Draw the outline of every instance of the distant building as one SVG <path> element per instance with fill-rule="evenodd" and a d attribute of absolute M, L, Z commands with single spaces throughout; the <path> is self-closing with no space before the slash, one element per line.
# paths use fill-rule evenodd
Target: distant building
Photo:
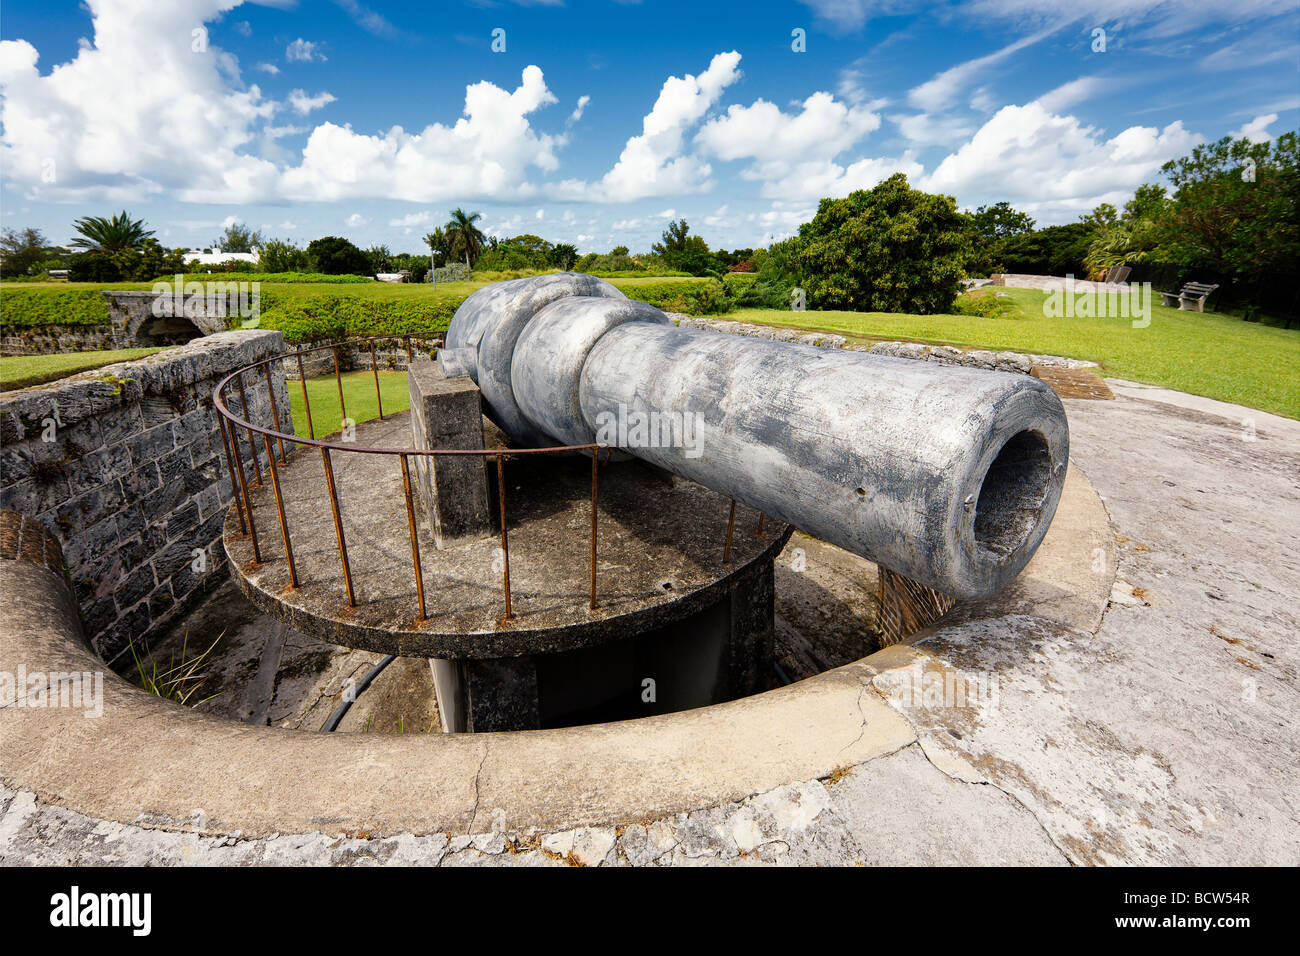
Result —
<path fill-rule="evenodd" d="M 201 265 L 215 265 L 231 260 L 237 260 L 255 263 L 259 262 L 259 250 L 255 249 L 245 253 L 224 251 L 218 247 L 207 249 L 189 249 L 185 254 L 186 263 L 197 260 Z"/>

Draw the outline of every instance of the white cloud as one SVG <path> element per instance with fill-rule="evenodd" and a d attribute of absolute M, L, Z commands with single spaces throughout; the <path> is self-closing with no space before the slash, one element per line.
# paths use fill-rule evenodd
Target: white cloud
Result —
<path fill-rule="evenodd" d="M 958 64 L 943 71 L 909 91 L 908 99 L 913 106 L 931 112 L 947 109 L 957 105 L 963 90 L 976 83 L 987 70 L 1025 48 L 1036 43 L 1059 30 L 1065 23 L 1057 23 L 1013 42 L 990 54 Z"/>
<path fill-rule="evenodd" d="M 578 100 L 574 109 L 568 118 L 567 122 L 570 125 L 577 123 L 581 118 L 585 110 L 591 99 L 590 95 L 583 95 Z"/>
<path fill-rule="evenodd" d="M 1247 139 L 1253 142 L 1271 142 L 1272 136 L 1266 128 L 1278 120 L 1278 113 L 1269 113 L 1258 116 L 1238 129 L 1228 134 L 1234 139 Z"/>
<path fill-rule="evenodd" d="M 335 0 L 338 6 L 345 10 L 353 20 L 365 30 L 379 36 L 388 36 L 397 32 L 395 28 L 385 17 L 355 0 Z"/>
<path fill-rule="evenodd" d="M 924 113 L 915 114 L 890 114 L 889 119 L 898 126 L 900 133 L 911 142 L 922 146 L 937 145 L 948 145 L 969 136 L 974 130 L 972 125 L 963 117 L 951 115 Z"/>
<path fill-rule="evenodd" d="M 412 227 L 432 224 L 433 216 L 429 211 L 421 211 L 419 212 L 409 213 L 401 217 L 388 220 L 388 225 L 392 227 Z"/>
<path fill-rule="evenodd" d="M 320 44 L 314 41 L 308 41 L 299 37 L 286 46 L 285 57 L 287 62 L 309 62 L 316 61 L 325 62 L 327 58 L 320 50 Z"/>
<path fill-rule="evenodd" d="M 1004 199 L 1033 212 L 1086 210 L 1111 197 L 1124 197 L 1155 174 L 1164 162 L 1186 153 L 1203 138 L 1184 129 L 1180 121 L 1163 128 L 1133 126 L 1106 140 L 1095 127 L 1083 125 L 1076 117 L 1051 113 L 1038 101 L 1022 106 L 1008 105 L 997 112 L 969 141 L 945 158 L 933 172 L 918 182 L 922 189 L 956 195 L 965 207 Z"/>
<path fill-rule="evenodd" d="M 1113 87 L 1114 83 L 1095 76 L 1083 76 L 1062 85 L 1037 98 L 1036 102 L 1049 112 L 1057 112 L 1068 109 L 1082 102 L 1086 102 Z"/>
<path fill-rule="evenodd" d="M 348 216 L 346 220 L 346 226 L 353 228 L 357 228 L 370 222 L 370 219 L 359 213 L 353 213 Z"/>
<path fill-rule="evenodd" d="M 294 111 L 301 115 L 306 115 L 312 111 L 336 101 L 336 97 L 325 90 L 314 96 L 308 96 L 303 89 L 294 89 L 289 95 L 288 100 L 289 104 Z"/>
<path fill-rule="evenodd" d="M 328 122 L 315 127 L 303 151 L 301 164 L 284 172 L 280 186 L 287 198 L 321 200 L 360 197 L 380 197 L 425 202 L 450 198 L 523 198 L 538 192 L 526 175 L 530 166 L 549 173 L 559 166 L 555 153 L 559 138 L 532 130 L 528 115 L 555 101 L 538 66 L 523 69 L 520 86 L 511 93 L 483 80 L 466 88 L 464 116 L 451 127 L 435 122 L 416 134 L 397 126 L 380 135 L 368 135 Z"/>
<path fill-rule="evenodd" d="M 874 103 L 850 106 L 836 100 L 829 92 L 817 92 L 808 97 L 797 112 L 786 113 L 773 104 L 760 99 L 750 106 L 732 105 L 724 115 L 706 123 L 696 139 L 708 154 L 724 160 L 750 159 L 754 162 L 740 174 L 743 178 L 761 182 L 760 197 L 790 200 L 840 196 L 859 188 L 868 188 L 899 169 L 915 177 L 922 169 L 909 154 L 900 159 L 862 158 L 843 166 L 834 160 L 880 126 L 881 120 Z"/>
<path fill-rule="evenodd" d="M 247 20 L 243 21 L 239 21 L 233 24 L 235 31 L 246 38 L 252 35 L 252 31 L 251 24 Z"/>
<path fill-rule="evenodd" d="M 262 71 L 270 75 L 278 75 L 280 71 L 279 67 L 272 63 L 266 62 L 260 62 L 255 65 L 255 69 Z"/>
<path fill-rule="evenodd" d="M 704 191 L 711 187 L 709 164 L 694 156 L 681 154 L 686 132 L 704 117 L 705 113 L 717 102 L 725 88 L 739 79 L 740 53 L 733 51 L 715 55 L 706 70 L 698 76 L 668 77 L 652 109 L 643 119 L 642 133 L 628 140 L 617 162 L 594 187 L 573 180 L 558 184 L 557 191 L 567 197 L 606 201 L 630 201 L 644 198 Z"/>
<path fill-rule="evenodd" d="M 195 198 L 197 184 L 229 201 L 274 194 L 275 164 L 240 151 L 256 139 L 255 127 L 272 117 L 277 104 L 264 98 L 256 84 L 240 89 L 237 60 L 214 43 L 203 56 L 190 52 L 191 30 L 231 6 L 230 0 L 199 0 L 162 4 L 141 0 L 88 0 L 96 43 L 81 47 L 73 58 L 43 75 L 37 68 L 38 51 L 26 40 L 0 41 L 0 129 L 0 162 L 9 181 L 43 198 L 115 200 L 162 194 L 184 202 Z"/>

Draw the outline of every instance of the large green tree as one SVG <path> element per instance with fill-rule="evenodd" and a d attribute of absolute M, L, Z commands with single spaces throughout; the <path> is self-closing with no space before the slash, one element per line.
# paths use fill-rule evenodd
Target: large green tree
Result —
<path fill-rule="evenodd" d="M 145 228 L 144 220 L 133 220 L 125 210 L 110 218 L 98 217 L 85 217 L 74 221 L 74 229 L 79 235 L 69 243 L 75 247 L 110 253 L 143 247 L 145 240 L 154 236 L 154 232 Z"/>
<path fill-rule="evenodd" d="M 1175 188 L 1164 218 L 1159 258 L 1205 267 L 1246 280 L 1256 280 L 1266 271 L 1300 272 L 1300 167 L 1296 132 L 1287 132 L 1271 143 L 1225 137 L 1214 143 L 1196 147 L 1189 155 L 1169 162 L 1162 168 Z"/>
<path fill-rule="evenodd" d="M 930 314 L 949 311 L 959 293 L 971 252 L 970 226 L 952 197 L 927 193 L 911 188 L 904 173 L 896 173 L 870 190 L 859 190 L 842 199 L 822 199 L 813 221 L 800 227 L 797 259 L 810 305 L 817 308 Z"/>
<path fill-rule="evenodd" d="M 328 236 L 310 241 L 306 250 L 316 272 L 324 274 L 339 275 L 343 274 L 370 275 L 370 263 L 365 253 L 345 238 Z"/>

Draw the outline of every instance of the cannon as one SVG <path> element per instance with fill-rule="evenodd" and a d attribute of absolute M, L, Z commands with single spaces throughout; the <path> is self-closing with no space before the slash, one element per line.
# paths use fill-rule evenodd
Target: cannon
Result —
<path fill-rule="evenodd" d="M 1068 457 L 1068 428 L 1062 402 L 1044 382 L 1028 376 L 679 328 L 658 308 L 626 297 L 610 283 L 589 275 L 565 272 L 496 283 L 468 296 L 452 318 L 438 362 L 444 376 L 473 378 L 482 393 L 486 413 L 513 440 L 526 445 L 603 443 L 718 492 L 954 598 L 982 597 L 1003 588 L 1027 565 L 1047 531 L 1062 493 Z"/>

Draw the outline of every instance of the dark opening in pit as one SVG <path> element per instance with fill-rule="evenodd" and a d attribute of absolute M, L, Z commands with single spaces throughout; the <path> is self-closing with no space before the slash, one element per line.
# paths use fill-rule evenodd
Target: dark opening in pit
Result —
<path fill-rule="evenodd" d="M 187 318 L 176 316 L 167 316 L 152 319 L 141 328 L 140 335 L 150 346 L 174 346 L 184 344 L 203 335 L 203 331 Z"/>
<path fill-rule="evenodd" d="M 976 505 L 974 533 L 977 546 L 999 560 L 1012 553 L 1026 541 L 1034 527 L 1051 478 L 1051 458 L 1046 440 L 1039 432 L 1023 431 L 1012 437 L 1002 448 L 990 466 L 983 480 Z"/>

